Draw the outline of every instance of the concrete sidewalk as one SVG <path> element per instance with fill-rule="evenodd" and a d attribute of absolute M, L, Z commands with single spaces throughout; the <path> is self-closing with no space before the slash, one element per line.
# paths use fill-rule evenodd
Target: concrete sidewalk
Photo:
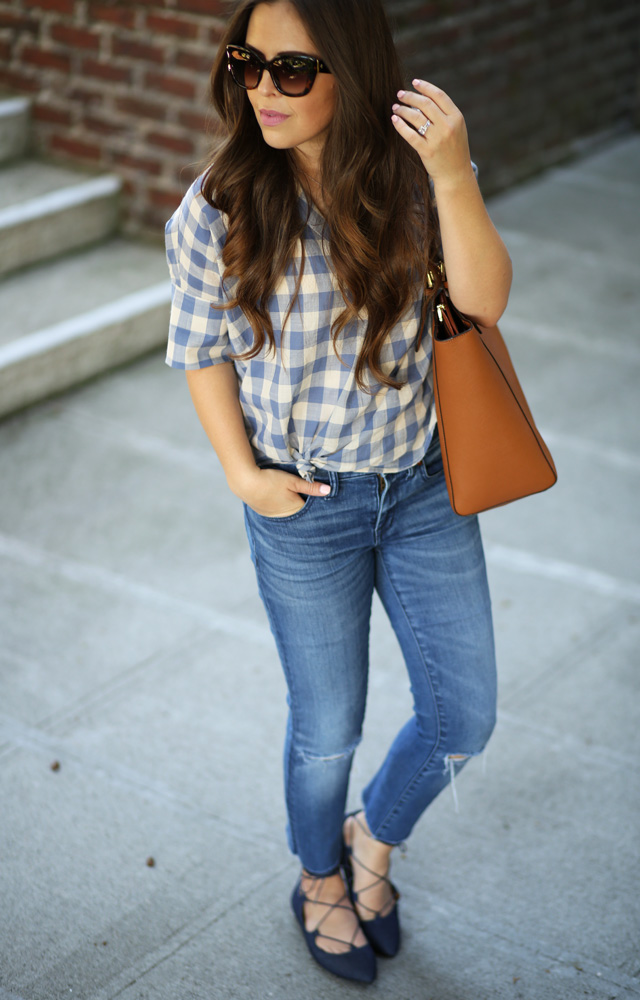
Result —
<path fill-rule="evenodd" d="M 298 867 L 285 848 L 280 762 L 285 709 L 283 680 L 253 579 L 239 503 L 231 496 L 190 405 L 184 380 L 155 355 L 0 425 L 1 686 L 0 710 L 0 1000 L 192 1000 L 345 998 L 363 995 L 363 988 L 333 978 L 312 964 L 287 903 Z M 493 595 L 501 679 L 499 723 L 488 753 L 486 774 L 476 761 L 458 779 L 459 815 L 448 789 L 430 809 L 392 870 L 401 891 L 404 946 L 396 960 L 383 962 L 368 996 L 393 1000 L 567 1000 L 640 996 L 639 844 L 640 742 L 637 718 L 640 603 L 638 516 L 640 490 L 639 345 L 640 137 L 634 135 L 493 201 L 491 211 L 513 254 L 516 276 L 510 308 L 502 324 L 534 413 L 556 457 L 560 479 L 553 491 L 482 516 Z M 376 606 L 372 634 L 372 679 L 365 738 L 354 769 L 352 802 L 410 708 L 404 670 L 389 626 Z"/>

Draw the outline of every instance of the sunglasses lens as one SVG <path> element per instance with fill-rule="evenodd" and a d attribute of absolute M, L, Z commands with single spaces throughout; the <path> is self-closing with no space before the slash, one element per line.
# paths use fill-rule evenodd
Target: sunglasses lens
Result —
<path fill-rule="evenodd" d="M 240 49 L 229 49 L 228 54 L 231 73 L 236 83 L 247 89 L 253 89 L 257 87 L 260 79 L 260 65 L 256 59 L 247 51 Z"/>
<path fill-rule="evenodd" d="M 273 70 L 278 86 L 282 93 L 288 96 L 301 96 L 310 89 L 315 75 L 315 62 L 311 60 L 306 60 L 302 58 L 288 57 L 274 61 Z"/>
<path fill-rule="evenodd" d="M 285 56 L 277 57 L 269 63 L 265 63 L 249 50 L 242 47 L 229 46 L 227 49 L 228 65 L 235 83 L 248 90 L 255 89 L 259 84 L 263 70 L 268 69 L 278 90 L 284 95 L 293 97 L 306 95 L 312 88 L 317 69 L 316 59 L 305 56 Z"/>

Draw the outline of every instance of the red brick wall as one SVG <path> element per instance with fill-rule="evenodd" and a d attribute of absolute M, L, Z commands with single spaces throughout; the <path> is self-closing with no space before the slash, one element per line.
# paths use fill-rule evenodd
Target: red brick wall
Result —
<path fill-rule="evenodd" d="M 582 149 L 586 140 L 625 129 L 640 127 L 640 0 L 417 0 L 400 0 L 386 4 L 396 28 L 396 37 L 408 63 L 417 74 L 419 68 L 451 95 L 466 116 L 474 159 L 479 163 L 483 190 L 500 190 Z"/>
<path fill-rule="evenodd" d="M 127 229 L 158 231 L 206 158 L 211 139 L 208 135 L 208 75 L 224 23 L 220 16 L 224 4 L 215 0 L 180 0 L 179 4 L 148 2 L 121 3 L 110 0 L 0 0 L 0 87 L 33 97 L 34 136 L 37 153 L 119 173 L 125 180 Z"/>
<path fill-rule="evenodd" d="M 128 230 L 157 232 L 206 158 L 215 124 L 208 116 L 208 73 L 225 19 L 224 0 L 101 0 L 0 0 L 0 89 L 34 97 L 34 143 L 39 154 L 119 172 L 125 181 Z M 407 68 L 407 79 L 420 74 L 445 88 L 465 113 L 485 192 L 506 187 L 571 154 L 582 140 L 638 124 L 638 46 L 640 11 L 638 0 L 507 0 L 388 0 L 387 6 Z"/>

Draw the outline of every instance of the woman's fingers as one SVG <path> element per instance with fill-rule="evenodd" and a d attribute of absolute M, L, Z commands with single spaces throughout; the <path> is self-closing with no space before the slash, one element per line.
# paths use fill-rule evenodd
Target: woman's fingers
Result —
<path fill-rule="evenodd" d="M 298 476 L 281 470 L 271 469 L 261 469 L 252 489 L 244 494 L 242 498 L 252 509 L 262 516 L 271 517 L 288 517 L 302 509 L 305 502 L 302 496 L 326 496 L 330 491 L 330 485 L 317 482 L 310 483 Z"/>
<path fill-rule="evenodd" d="M 319 496 L 327 495 L 332 488 L 327 484 L 316 482 L 309 482 L 297 476 L 291 475 L 289 487 L 293 492 L 306 495 Z"/>
<path fill-rule="evenodd" d="M 427 122 L 432 124 L 436 116 L 430 117 L 426 112 L 416 108 L 408 107 L 398 104 L 393 104 L 393 110 L 394 114 L 416 129 L 422 128 L 424 129 Z"/>
<path fill-rule="evenodd" d="M 392 115 L 392 122 L 399 133 L 414 149 L 420 153 L 425 152 L 422 148 L 426 134 L 422 135 L 418 132 L 416 127 L 414 127 L 398 114 Z M 422 116 L 423 123 L 427 120 Z"/>
<path fill-rule="evenodd" d="M 398 97 L 404 103 L 429 113 L 429 110 L 437 116 L 438 112 L 444 115 L 456 114 L 459 110 L 445 92 L 433 84 L 426 81 L 416 79 L 411 82 L 417 90 L 413 91 L 398 91 Z"/>
<path fill-rule="evenodd" d="M 414 80 L 417 91 L 398 91 L 398 103 L 393 104 L 393 111 L 395 115 L 417 130 L 422 129 L 421 135 L 425 136 L 427 128 L 432 124 L 437 125 L 454 126 L 462 116 L 457 107 L 444 91 L 432 84 L 425 81 Z"/>

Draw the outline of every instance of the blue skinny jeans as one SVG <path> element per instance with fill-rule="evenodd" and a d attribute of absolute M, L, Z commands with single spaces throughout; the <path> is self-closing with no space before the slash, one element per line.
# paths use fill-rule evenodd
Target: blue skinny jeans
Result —
<path fill-rule="evenodd" d="M 331 491 L 327 497 L 309 497 L 300 511 L 283 518 L 264 517 L 245 506 L 245 521 L 260 591 L 287 680 L 289 711 L 284 760 L 288 844 L 309 873 L 320 876 L 336 872 L 340 862 L 343 819 L 353 756 L 361 737 L 367 691 L 369 627 L 373 589 L 377 591 L 398 639 L 408 669 L 414 712 L 395 738 L 379 768 L 362 793 L 366 819 L 373 836 L 392 845 L 406 840 L 417 820 L 467 759 L 483 751 L 495 724 L 496 676 L 491 610 L 478 519 L 456 515 L 449 505 L 437 433 L 423 461 L 410 469 L 390 474 L 317 472 L 316 480 L 330 483 Z M 275 466 L 294 472 L 295 466 Z"/>

